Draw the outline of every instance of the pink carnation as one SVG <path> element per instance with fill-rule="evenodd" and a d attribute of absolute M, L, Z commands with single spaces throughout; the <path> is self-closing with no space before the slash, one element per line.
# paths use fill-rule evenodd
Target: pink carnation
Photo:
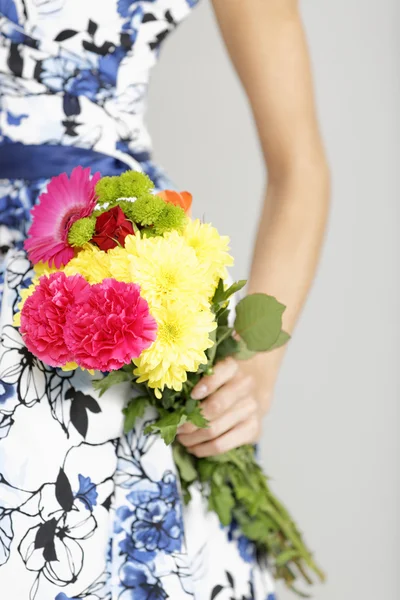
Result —
<path fill-rule="evenodd" d="M 90 290 L 90 286 L 80 274 L 68 277 L 62 272 L 57 272 L 47 276 L 42 276 L 36 289 L 32 295 L 28 297 L 23 306 L 21 313 L 21 324 L 20 331 L 28 350 L 48 365 L 59 368 L 74 359 L 64 340 L 64 329 L 68 310 L 78 297 L 82 297 Z"/>
<path fill-rule="evenodd" d="M 75 304 L 70 307 L 64 334 L 67 345 L 77 364 L 83 368 L 104 371 L 116 370 L 129 363 L 151 345 L 156 337 L 156 322 L 149 312 L 148 303 L 140 295 L 140 289 L 138 285 L 130 283 L 119 282 L 113 279 L 106 279 L 101 283 L 91 286 L 89 295 L 77 300 Z"/>

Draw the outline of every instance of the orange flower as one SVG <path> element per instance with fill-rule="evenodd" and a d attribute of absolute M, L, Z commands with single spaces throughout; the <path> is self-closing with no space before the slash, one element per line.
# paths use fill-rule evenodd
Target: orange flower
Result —
<path fill-rule="evenodd" d="M 175 191 L 169 190 L 164 190 L 156 194 L 166 202 L 174 205 L 183 208 L 186 214 L 190 214 L 190 212 L 192 201 L 192 196 L 189 192 L 185 191 L 180 193 Z"/>

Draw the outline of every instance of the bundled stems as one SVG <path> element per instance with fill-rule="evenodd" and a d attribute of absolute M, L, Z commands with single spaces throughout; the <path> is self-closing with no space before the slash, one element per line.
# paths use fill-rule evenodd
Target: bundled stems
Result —
<path fill-rule="evenodd" d="M 246 537 L 255 543 L 258 551 L 267 554 L 276 579 L 282 579 L 297 595 L 308 596 L 294 587 L 295 580 L 300 578 L 307 584 L 313 584 L 312 573 L 322 582 L 325 578 L 324 574 L 314 561 L 311 553 L 306 546 L 301 535 L 285 507 L 279 502 L 270 489 L 266 478 L 256 461 L 254 447 L 244 446 L 217 457 L 207 458 L 197 458 L 190 456 L 184 448 L 176 443 L 174 447 L 174 454 L 186 500 L 190 500 L 190 485 L 199 479 L 203 494 L 207 497 L 211 509 L 216 511 L 222 523 L 227 526 L 234 522 L 239 526 Z"/>

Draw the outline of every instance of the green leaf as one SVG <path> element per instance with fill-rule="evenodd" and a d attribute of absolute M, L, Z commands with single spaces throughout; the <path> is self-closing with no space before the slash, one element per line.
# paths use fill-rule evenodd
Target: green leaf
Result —
<path fill-rule="evenodd" d="M 197 406 L 198 401 L 192 398 L 190 398 L 186 401 L 185 410 L 187 415 L 189 415 L 192 413 L 193 413 Z"/>
<path fill-rule="evenodd" d="M 185 506 L 187 506 L 190 502 L 192 498 L 191 494 L 188 488 L 185 487 L 183 490 L 183 501 Z"/>
<path fill-rule="evenodd" d="M 208 358 L 208 363 L 213 364 L 215 357 L 217 347 L 216 345 L 217 329 L 214 329 L 209 335 L 210 340 L 214 342 L 213 346 L 212 347 L 208 349 L 206 353 Z"/>
<path fill-rule="evenodd" d="M 232 519 L 232 509 L 234 508 L 235 502 L 232 492 L 229 486 L 223 484 L 218 487 L 216 486 L 212 486 L 212 490 L 210 496 L 210 507 L 217 513 L 222 525 L 227 526 L 231 523 Z"/>
<path fill-rule="evenodd" d="M 228 337 L 219 344 L 218 345 L 216 355 L 216 362 L 223 360 L 229 356 L 236 356 L 239 343 L 232 337 Z"/>
<path fill-rule="evenodd" d="M 123 370 L 117 370 L 111 372 L 107 375 L 101 379 L 95 380 L 94 379 L 92 383 L 95 390 L 100 392 L 101 397 L 111 386 L 116 385 L 123 382 L 133 380 L 133 374 Z"/>
<path fill-rule="evenodd" d="M 187 420 L 186 415 L 182 415 L 182 411 L 176 411 L 171 413 L 166 413 L 154 423 L 146 427 L 145 433 L 150 432 L 158 432 L 166 444 L 169 445 L 173 442 L 176 436 L 178 427 L 184 424 Z"/>
<path fill-rule="evenodd" d="M 169 409 L 173 407 L 174 403 L 174 396 L 168 396 L 164 397 L 164 395 L 161 401 L 163 408 L 168 410 Z"/>
<path fill-rule="evenodd" d="M 217 328 L 216 339 L 216 343 L 219 344 L 225 339 L 233 333 L 233 328 L 232 328 L 228 326 L 220 326 Z"/>
<path fill-rule="evenodd" d="M 249 350 L 246 345 L 245 341 L 241 339 L 238 342 L 237 350 L 235 354 L 235 358 L 238 360 L 248 360 L 257 354 L 257 352 Z"/>
<path fill-rule="evenodd" d="M 171 409 L 174 404 L 175 397 L 176 393 L 175 391 L 165 387 L 162 393 L 161 403 L 164 409 Z"/>
<path fill-rule="evenodd" d="M 212 304 L 216 307 L 225 302 L 234 294 L 242 289 L 246 285 L 247 281 L 245 280 L 241 280 L 232 284 L 229 288 L 225 289 L 224 283 L 222 279 L 220 279 L 212 301 Z"/>
<path fill-rule="evenodd" d="M 141 396 L 143 397 L 137 397 L 130 401 L 126 408 L 122 409 L 125 416 L 124 427 L 124 433 L 126 434 L 133 429 L 137 418 L 143 417 L 146 408 L 149 404 L 149 397 Z"/>
<path fill-rule="evenodd" d="M 212 304 L 215 305 L 219 305 L 220 303 L 224 301 L 225 294 L 224 283 L 223 279 L 220 279 L 212 300 Z"/>
<path fill-rule="evenodd" d="M 187 420 L 188 420 L 194 425 L 197 427 L 202 428 L 207 428 L 209 424 L 209 421 L 204 417 L 202 413 L 201 408 L 199 401 L 197 401 L 197 405 L 193 411 L 189 414 L 187 416 Z"/>
<path fill-rule="evenodd" d="M 291 339 L 291 336 L 286 332 L 282 330 L 279 335 L 279 336 L 277 340 L 269 350 L 271 351 L 278 348 L 283 346 L 284 345 Z"/>
<path fill-rule="evenodd" d="M 230 310 L 229 307 L 224 307 L 226 308 L 221 308 L 216 315 L 216 319 L 218 324 L 218 326 L 228 326 Z"/>
<path fill-rule="evenodd" d="M 213 473 L 217 467 L 212 461 L 206 458 L 204 458 L 197 461 L 197 466 L 199 474 L 199 478 L 201 482 L 209 481 L 212 477 Z"/>
<path fill-rule="evenodd" d="M 282 315 L 286 307 L 277 301 L 274 297 L 259 293 L 255 293 L 247 296 L 240 301 L 236 307 L 235 330 L 245 342 L 248 349 L 254 351 L 267 351 L 277 342 L 282 326 Z"/>
<path fill-rule="evenodd" d="M 239 281 L 232 284 L 224 293 L 224 300 L 226 300 L 231 296 L 242 289 L 246 284 L 248 280 L 239 280 Z"/>
<path fill-rule="evenodd" d="M 179 472 L 180 478 L 186 482 L 190 483 L 194 481 L 198 478 L 198 473 L 194 466 L 195 460 L 193 456 L 189 454 L 186 450 L 182 445 L 178 443 L 174 443 L 173 448 L 172 448 L 174 460 Z"/>

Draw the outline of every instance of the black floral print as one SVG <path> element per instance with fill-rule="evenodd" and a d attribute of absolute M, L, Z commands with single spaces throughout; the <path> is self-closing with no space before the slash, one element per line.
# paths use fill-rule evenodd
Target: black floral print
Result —
<path fill-rule="evenodd" d="M 132 433 L 124 436 L 122 410 L 133 392 L 123 383 L 99 397 L 92 384 L 93 376 L 87 372 L 55 370 L 40 362 L 27 350 L 12 320 L 19 301 L 19 292 L 30 285 L 33 273 L 22 246 L 31 222 L 29 212 L 48 182 L 34 171 L 27 177 L 0 174 L 0 586 L 2 597 L 21 600 L 148 600 L 273 600 L 273 583 L 265 566 L 258 563 L 251 544 L 234 528 L 223 529 L 215 515 L 207 510 L 199 490 L 193 488 L 193 500 L 186 508 L 183 504 L 171 451 L 157 436 L 144 434 L 145 427 L 155 416 L 149 409 Z M 59 147 L 106 154 L 112 164 L 147 172 L 159 189 L 174 187 L 151 158 L 151 143 L 144 122 L 149 77 L 164 41 L 191 10 L 198 0 L 0 0 L 0 155 L 33 145 L 37 148 Z"/>

